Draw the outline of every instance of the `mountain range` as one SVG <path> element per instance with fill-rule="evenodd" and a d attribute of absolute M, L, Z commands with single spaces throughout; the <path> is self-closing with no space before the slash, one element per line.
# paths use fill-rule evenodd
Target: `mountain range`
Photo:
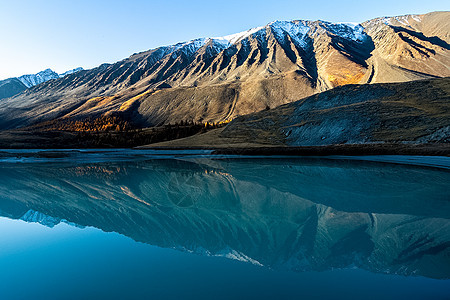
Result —
<path fill-rule="evenodd" d="M 79 67 L 59 74 L 50 69 L 47 69 L 43 71 L 33 74 L 21 75 L 23 76 L 5 79 L 0 81 L 0 99 L 11 97 L 18 94 L 26 89 L 31 87 L 53 79 L 58 79 L 70 74 L 83 70 L 83 68 Z"/>
<path fill-rule="evenodd" d="M 450 76 L 450 12 L 435 12 L 427 14 L 377 18 L 358 24 L 334 23 L 323 21 L 278 21 L 240 33 L 223 37 L 198 39 L 174 45 L 161 47 L 133 55 L 128 58 L 113 64 L 105 64 L 93 69 L 81 71 L 31 87 L 17 95 L 0 101 L 0 130 L 20 128 L 54 120 L 90 120 L 105 116 L 114 116 L 128 121 L 137 127 L 148 127 L 187 121 L 209 123 L 228 122 L 242 115 L 270 109 L 347 84 L 372 84 L 392 82 L 405 82 Z"/>

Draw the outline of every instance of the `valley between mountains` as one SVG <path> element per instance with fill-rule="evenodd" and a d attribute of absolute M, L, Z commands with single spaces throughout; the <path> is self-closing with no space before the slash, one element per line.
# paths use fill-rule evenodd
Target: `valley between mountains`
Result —
<path fill-rule="evenodd" d="M 228 147 L 232 145 L 246 147 L 289 147 L 347 145 L 391 144 L 402 145 L 433 144 L 446 149 L 450 139 L 450 106 L 449 87 L 450 67 L 450 12 L 435 12 L 427 14 L 377 18 L 358 24 L 334 23 L 323 21 L 276 21 L 267 25 L 229 36 L 213 38 L 203 38 L 134 54 L 128 58 L 113 64 L 105 64 L 90 70 L 77 70 L 24 89 L 16 79 L 10 79 L 0 102 L 0 147 L 5 148 L 127 147 L 167 141 L 158 147 Z"/>

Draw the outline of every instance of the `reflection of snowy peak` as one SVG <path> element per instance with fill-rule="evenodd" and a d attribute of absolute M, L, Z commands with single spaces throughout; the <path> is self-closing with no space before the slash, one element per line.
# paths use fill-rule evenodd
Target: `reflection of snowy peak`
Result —
<path fill-rule="evenodd" d="M 59 74 L 50 69 L 47 69 L 43 71 L 39 72 L 35 74 L 32 74 L 24 75 L 17 78 L 28 88 L 34 86 L 52 79 L 57 79 L 76 72 L 83 70 L 82 68 L 77 68 L 68 71 L 61 74 Z"/>
<path fill-rule="evenodd" d="M 61 223 L 65 223 L 72 226 L 80 228 L 84 228 L 84 226 L 81 226 L 77 224 L 70 222 L 64 219 L 52 217 L 40 212 L 30 209 L 21 217 L 20 216 L 20 220 L 31 223 L 38 223 L 47 227 L 52 228 L 57 225 Z"/>
<path fill-rule="evenodd" d="M 227 246 L 227 247 L 218 251 L 212 252 L 209 250 L 202 247 L 194 247 L 194 249 L 190 249 L 186 247 L 173 247 L 173 248 L 178 250 L 196 254 L 199 255 L 215 257 L 222 257 L 233 260 L 250 263 L 259 266 L 264 266 L 259 262 L 238 251 L 234 250 Z"/>
<path fill-rule="evenodd" d="M 61 218 L 55 218 L 33 210 L 28 210 L 20 219 L 26 222 L 33 223 L 38 223 L 51 228 L 57 225 L 61 222 Z"/>

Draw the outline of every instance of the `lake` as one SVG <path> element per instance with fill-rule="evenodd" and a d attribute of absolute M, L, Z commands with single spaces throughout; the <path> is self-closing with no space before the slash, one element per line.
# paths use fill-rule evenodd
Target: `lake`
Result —
<path fill-rule="evenodd" d="M 25 151 L 19 155 L 3 156 L 0 163 L 0 299 L 88 299 L 92 298 L 235 299 L 351 298 L 378 299 L 450 299 L 450 170 L 433 161 L 426 166 L 394 163 L 395 157 L 385 158 L 386 162 L 337 157 L 333 158 L 241 157 L 212 156 L 207 152 L 158 155 L 150 151 L 125 152 L 117 151 L 68 151 L 63 155 L 47 151 L 42 155 Z"/>

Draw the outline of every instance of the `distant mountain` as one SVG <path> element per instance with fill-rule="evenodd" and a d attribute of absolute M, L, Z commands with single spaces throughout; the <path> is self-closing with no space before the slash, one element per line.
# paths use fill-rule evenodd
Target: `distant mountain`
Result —
<path fill-rule="evenodd" d="M 343 85 L 358 83 L 403 82 L 414 80 L 450 76 L 450 12 L 435 12 L 427 14 L 374 19 L 357 25 L 322 21 L 278 21 L 234 35 L 215 38 L 203 38 L 142 52 L 113 64 L 104 64 L 94 69 L 78 72 L 31 88 L 16 97 L 0 102 L 0 128 L 16 128 L 59 118 L 72 119 L 89 119 L 113 114 L 129 120 L 140 126 L 150 126 L 190 120 L 204 122 L 218 122 L 233 119 L 239 116 L 274 107 Z"/>
<path fill-rule="evenodd" d="M 4 80 L 0 81 L 0 99 L 11 97 L 23 91 L 28 88 L 17 78 L 11 78 Z"/>
<path fill-rule="evenodd" d="M 33 74 L 23 75 L 17 78 L 28 88 L 34 86 L 52 79 L 55 79 L 60 78 L 58 74 L 50 69 L 46 69 L 46 70 Z"/>
<path fill-rule="evenodd" d="M 28 88 L 37 85 L 52 79 L 56 79 L 61 78 L 67 75 L 83 70 L 84 69 L 80 67 L 68 71 L 61 74 L 59 74 L 50 69 L 49 68 L 43 71 L 39 72 L 35 74 L 24 75 L 17 78 Z"/>
<path fill-rule="evenodd" d="M 11 78 L 4 80 L 0 81 L 0 99 L 11 97 L 18 94 L 26 89 L 31 87 L 42 83 L 52 79 L 56 79 L 61 78 L 67 75 L 83 70 L 83 68 L 75 68 L 77 69 L 70 70 L 61 74 L 59 74 L 50 69 L 45 70 L 34 74 L 23 75 L 19 77 L 15 78 Z"/>

